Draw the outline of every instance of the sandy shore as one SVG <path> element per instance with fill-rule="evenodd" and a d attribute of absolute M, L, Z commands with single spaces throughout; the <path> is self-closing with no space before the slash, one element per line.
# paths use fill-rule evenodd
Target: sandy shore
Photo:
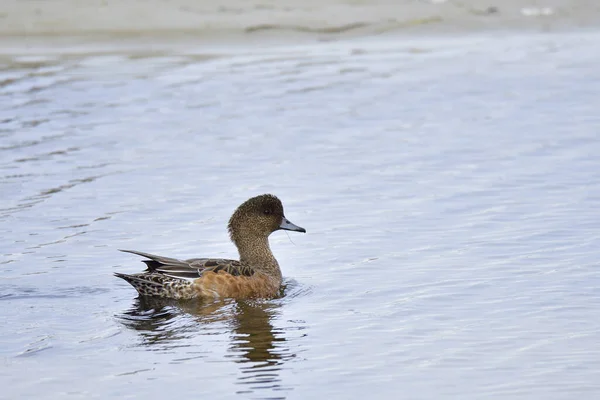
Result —
<path fill-rule="evenodd" d="M 93 35 L 150 36 L 192 35 L 208 38 L 218 36 L 306 36 L 316 38 L 333 38 L 392 32 L 458 32 L 475 30 L 504 29 L 552 30 L 600 27 L 600 2 L 596 0 L 489 0 L 485 1 L 477 0 L 371 0 L 224 0 L 218 1 L 200 0 L 46 0 L 3 0 L 0 5 L 0 37 Z"/>

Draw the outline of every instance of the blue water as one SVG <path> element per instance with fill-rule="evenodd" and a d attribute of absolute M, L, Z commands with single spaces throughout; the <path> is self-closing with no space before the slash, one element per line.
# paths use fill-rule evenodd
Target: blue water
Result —
<path fill-rule="evenodd" d="M 1 317 L 0 378 L 6 398 L 258 398 L 554 399 L 593 398 L 600 395 L 600 275 L 598 271 L 600 228 L 600 35 L 593 33 L 413 39 L 393 37 L 256 49 L 202 47 L 150 53 L 120 50 L 66 54 L 50 49 L 34 56 L 5 56 L 0 74 L 0 282 Z M 281 197 L 289 219 L 308 230 L 307 235 L 276 233 L 270 239 L 286 279 L 282 298 L 266 301 L 183 304 L 139 301 L 133 289 L 111 273 L 141 271 L 139 259 L 116 250 L 123 247 L 181 258 L 199 256 L 236 257 L 235 249 L 228 239 L 225 223 L 236 206 L 253 195 L 269 192 Z"/>

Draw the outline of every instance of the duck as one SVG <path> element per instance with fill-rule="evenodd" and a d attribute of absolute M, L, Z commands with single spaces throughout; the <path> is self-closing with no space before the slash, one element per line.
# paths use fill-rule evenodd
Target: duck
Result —
<path fill-rule="evenodd" d="M 238 250 L 239 260 L 212 258 L 195 258 L 184 260 L 156 255 L 134 250 L 119 250 L 143 257 L 147 268 L 144 272 L 132 274 L 114 273 L 116 277 L 123 279 L 134 287 L 140 295 L 180 300 L 210 298 L 233 298 L 240 299 L 263 298 L 273 298 L 278 294 L 282 281 L 282 275 L 280 267 L 270 248 L 268 237 L 272 232 L 283 230 L 306 233 L 305 229 L 290 222 L 285 216 L 282 202 L 273 194 L 264 194 L 246 200 L 233 213 L 228 223 L 228 230 L 230 238 Z"/>

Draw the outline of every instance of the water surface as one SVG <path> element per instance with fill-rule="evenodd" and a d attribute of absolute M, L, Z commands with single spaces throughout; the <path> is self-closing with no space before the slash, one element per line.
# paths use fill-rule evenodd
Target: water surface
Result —
<path fill-rule="evenodd" d="M 359 398 L 554 399 L 593 398 L 599 394 L 600 345 L 598 247 L 600 220 L 600 113 L 600 38 L 597 33 L 417 39 L 387 38 L 255 49 L 194 48 L 128 53 L 118 49 L 66 54 L 54 51 L 3 56 L 0 77 L 0 243 L 1 357 L 0 377 L 7 398 L 158 398 L 167 396 L 225 398 Z M 288 219 L 308 230 L 307 235 L 276 233 L 270 239 L 287 284 L 280 299 L 252 302 L 166 303 L 137 300 L 134 290 L 111 273 L 140 271 L 143 266 L 136 257 L 115 250 L 129 248 L 181 258 L 199 256 L 236 257 L 224 226 L 234 208 L 248 198 L 268 191 L 282 198 Z"/>

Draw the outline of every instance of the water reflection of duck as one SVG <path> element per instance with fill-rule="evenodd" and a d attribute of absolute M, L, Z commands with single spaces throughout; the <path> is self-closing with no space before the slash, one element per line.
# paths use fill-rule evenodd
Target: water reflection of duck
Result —
<path fill-rule="evenodd" d="M 278 293 L 282 280 L 281 269 L 270 248 L 268 238 L 271 233 L 279 229 L 306 232 L 304 228 L 298 227 L 285 218 L 282 202 L 275 196 L 266 194 L 249 199 L 237 208 L 230 219 L 228 226 L 231 239 L 239 250 L 240 260 L 209 259 L 205 258 L 185 260 L 181 260 L 128 250 L 124 251 L 146 257 L 147 271 L 131 275 L 116 273 L 115 275 L 127 281 L 142 295 L 146 295 L 177 299 L 208 298 L 272 298 Z"/>
<path fill-rule="evenodd" d="M 120 318 L 125 326 L 138 332 L 142 339 L 141 345 L 155 347 L 162 349 L 184 348 L 192 345 L 186 340 L 201 333 L 215 335 L 215 327 L 230 340 L 229 352 L 231 356 L 227 358 L 239 363 L 242 376 L 238 380 L 239 384 L 252 387 L 258 384 L 267 384 L 271 388 L 286 389 L 281 386 L 279 374 L 285 362 L 296 357 L 290 347 L 286 345 L 285 330 L 274 328 L 272 321 L 277 317 L 282 303 L 282 299 L 263 301 L 249 301 L 229 299 L 209 302 L 200 300 L 184 301 L 147 297 L 139 297 L 133 307 Z M 197 353 L 197 348 L 192 350 Z"/>

